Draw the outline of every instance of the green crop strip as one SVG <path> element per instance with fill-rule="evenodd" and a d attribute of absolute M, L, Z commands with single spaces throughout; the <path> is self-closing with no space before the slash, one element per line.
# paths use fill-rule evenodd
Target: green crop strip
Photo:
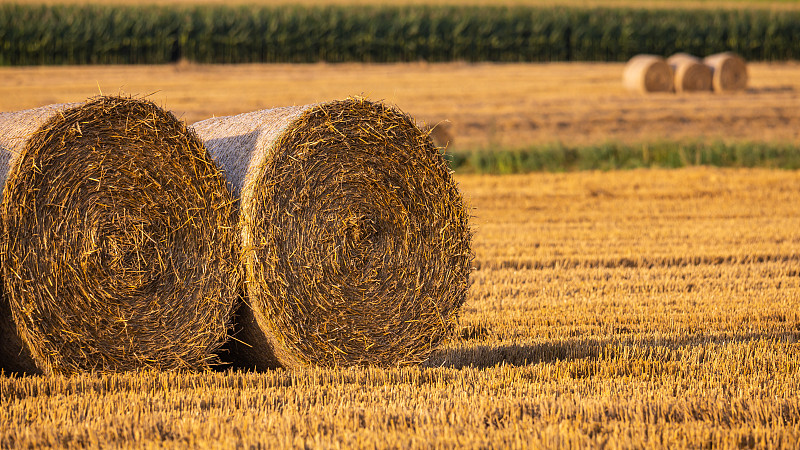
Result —
<path fill-rule="evenodd" d="M 643 168 L 677 168 L 702 165 L 720 167 L 752 167 L 800 170 L 800 148 L 790 144 L 744 143 L 696 143 L 660 142 L 637 145 L 607 143 L 598 145 L 577 147 L 556 144 L 515 150 L 481 149 L 448 153 L 446 155 L 452 169 L 459 173 L 512 174 L 535 172 L 559 172 L 585 170 L 609 170 Z"/>
<path fill-rule="evenodd" d="M 639 53 L 669 54 L 680 51 L 703 55 L 731 49 L 750 61 L 800 59 L 800 11 L 738 10 L 655 10 L 626 8 L 513 7 L 465 6 L 318 6 L 311 7 L 217 6 L 170 7 L 146 6 L 56 5 L 49 6 L 0 4 L 0 65 L 169 63 L 183 59 L 202 63 L 299 62 L 327 62 L 470 61 L 525 62 L 562 61 L 624 61 Z"/>

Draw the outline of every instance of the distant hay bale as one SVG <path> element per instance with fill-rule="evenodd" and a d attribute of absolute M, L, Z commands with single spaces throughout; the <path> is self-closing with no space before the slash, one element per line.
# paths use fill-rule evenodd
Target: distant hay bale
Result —
<path fill-rule="evenodd" d="M 13 113 L 0 113 L 0 157 L 4 187 L 2 206 L 2 271 L 6 295 L 0 301 L 0 363 L 7 371 L 65 373 L 89 370 L 116 371 L 143 368 L 208 368 L 227 336 L 236 297 L 241 286 L 236 260 L 238 253 L 234 205 L 224 181 L 196 135 L 172 115 L 148 101 L 113 97 L 100 97 L 79 105 L 60 105 Z"/>
<path fill-rule="evenodd" d="M 667 58 L 667 62 L 674 74 L 674 86 L 676 92 L 688 92 L 711 91 L 712 75 L 711 69 L 698 58 L 685 53 L 678 53 Z"/>
<path fill-rule="evenodd" d="M 635 56 L 628 61 L 623 72 L 623 84 L 627 90 L 645 93 L 654 92 L 671 92 L 673 89 L 673 75 L 672 70 L 663 58 L 655 55 L 646 55 L 645 54 Z"/>
<path fill-rule="evenodd" d="M 748 80 L 747 68 L 745 60 L 734 53 L 730 52 L 725 52 L 706 57 L 703 61 L 712 70 L 712 82 L 713 90 L 717 92 L 726 92 L 742 90 L 746 89 Z"/>
<path fill-rule="evenodd" d="M 247 300 L 237 322 L 239 345 L 232 346 L 236 364 L 260 368 L 275 367 L 375 365 L 388 367 L 423 362 L 451 331 L 466 295 L 471 256 L 468 214 L 443 157 L 407 115 L 389 107 L 358 98 L 319 104 L 274 109 L 206 120 L 192 125 L 226 175 L 235 196 L 240 196 L 241 242 L 246 275 Z"/>

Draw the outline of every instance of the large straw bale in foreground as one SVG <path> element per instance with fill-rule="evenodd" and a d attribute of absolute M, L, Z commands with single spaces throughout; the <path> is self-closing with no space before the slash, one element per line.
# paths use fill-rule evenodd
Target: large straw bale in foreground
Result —
<path fill-rule="evenodd" d="M 48 373 L 90 370 L 123 370 L 141 368 L 204 368 L 215 361 L 215 354 L 227 336 L 239 284 L 234 205 L 222 177 L 195 134 L 171 114 L 147 101 L 110 97 L 100 97 L 81 105 L 62 105 L 0 115 L 0 157 L 4 187 L 2 209 L 3 216 L 2 263 L 5 294 L 0 302 L 1 363 L 5 370 Z"/>
<path fill-rule="evenodd" d="M 730 52 L 725 52 L 706 57 L 703 61 L 712 70 L 712 83 L 714 92 L 726 92 L 742 90 L 746 89 L 748 80 L 747 68 L 745 60 L 734 53 Z"/>
<path fill-rule="evenodd" d="M 389 366 L 419 363 L 448 335 L 466 295 L 471 259 L 468 214 L 444 160 L 427 135 L 420 131 L 409 117 L 392 108 L 359 98 L 314 105 L 274 109 L 201 121 L 193 126 L 228 178 L 235 196 L 239 194 L 243 256 L 246 268 L 247 302 L 240 314 L 238 339 L 247 343 L 233 348 L 238 363 L 258 367 L 319 365 L 328 366 L 369 365 Z"/>
<path fill-rule="evenodd" d="M 628 61 L 623 72 L 623 84 L 628 90 L 645 93 L 654 92 L 671 92 L 673 89 L 673 74 L 672 70 L 665 60 L 661 56 L 643 54 L 635 56 Z"/>
<path fill-rule="evenodd" d="M 698 58 L 692 55 L 685 53 L 678 53 L 669 57 L 667 61 L 674 74 L 674 86 L 676 92 L 688 92 L 711 91 L 712 75 L 711 69 Z"/>

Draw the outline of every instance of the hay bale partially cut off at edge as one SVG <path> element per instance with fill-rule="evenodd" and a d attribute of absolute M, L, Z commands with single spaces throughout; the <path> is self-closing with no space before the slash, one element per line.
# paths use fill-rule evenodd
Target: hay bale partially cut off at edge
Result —
<path fill-rule="evenodd" d="M 667 62 L 670 66 L 674 74 L 674 86 L 676 92 L 688 92 L 711 91 L 712 73 L 709 67 L 698 58 L 685 53 L 678 53 L 668 58 Z"/>
<path fill-rule="evenodd" d="M 57 104 L 38 108 L 10 113 L 0 113 L 0 192 L 2 192 L 9 174 L 10 167 L 14 159 L 23 148 L 26 142 L 36 130 L 55 114 L 76 104 Z M 22 372 L 35 373 L 40 372 L 27 347 L 22 341 L 17 332 L 17 327 L 5 291 L 0 283 L 0 368 L 8 372 Z M 4 230 L 0 219 L 0 233 Z"/>
<path fill-rule="evenodd" d="M 240 315 L 240 339 L 253 347 L 239 346 L 235 349 L 238 363 L 263 368 L 280 364 L 287 367 L 371 365 L 388 366 L 415 364 L 425 360 L 450 332 L 466 295 L 471 256 L 468 217 L 460 194 L 439 151 L 407 115 L 381 104 L 357 98 L 314 105 L 268 110 L 198 122 L 193 126 L 228 177 L 235 195 L 241 195 L 240 212 L 247 286 L 247 305 Z"/>
<path fill-rule="evenodd" d="M 673 89 L 673 75 L 672 70 L 663 58 L 655 55 L 637 55 L 630 59 L 626 65 L 623 74 L 623 83 L 626 89 L 637 92 L 647 93 L 652 92 L 671 92 Z"/>
<path fill-rule="evenodd" d="M 703 61 L 712 70 L 712 84 L 714 92 L 726 92 L 742 90 L 746 89 L 748 80 L 746 61 L 734 53 L 730 52 L 725 52 L 706 57 Z"/>
<path fill-rule="evenodd" d="M 5 291 L 1 330 L 14 335 L 5 338 L 3 367 L 14 371 L 66 373 L 88 370 L 115 371 L 143 368 L 205 368 L 215 361 L 215 354 L 227 336 L 239 284 L 234 204 L 221 175 L 197 137 L 172 115 L 148 101 L 101 96 L 82 105 L 0 114 L 2 160 L 10 162 L 3 195 L 2 265 Z"/>

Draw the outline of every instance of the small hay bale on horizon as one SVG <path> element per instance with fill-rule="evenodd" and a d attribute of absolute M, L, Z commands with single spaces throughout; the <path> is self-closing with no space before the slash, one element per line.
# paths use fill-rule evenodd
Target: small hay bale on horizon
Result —
<path fill-rule="evenodd" d="M 633 56 L 626 64 L 623 74 L 623 85 L 627 90 L 641 93 L 662 92 L 672 92 L 674 86 L 672 69 L 662 57 L 654 55 L 644 54 Z"/>
<path fill-rule="evenodd" d="M 246 275 L 247 297 L 238 314 L 236 339 L 230 342 L 234 364 L 254 368 L 320 366 L 398 366 L 422 363 L 452 332 L 461 305 L 465 301 L 472 258 L 468 214 L 446 162 L 427 134 L 421 131 L 406 114 L 380 103 L 353 97 L 346 100 L 254 112 L 205 120 L 192 125 L 224 172 L 235 197 L 240 197 L 241 246 Z"/>
<path fill-rule="evenodd" d="M 705 57 L 703 61 L 712 70 L 712 84 L 714 92 L 730 92 L 743 90 L 747 88 L 748 79 L 747 66 L 745 60 L 733 52 L 724 52 Z"/>
<path fill-rule="evenodd" d="M 7 372 L 48 373 L 71 373 L 85 371 L 120 371 L 146 368 L 165 369 L 205 369 L 217 361 L 216 353 L 227 337 L 240 282 L 234 204 L 219 170 L 215 167 L 198 137 L 174 116 L 149 101 L 117 97 L 99 97 L 82 104 L 56 105 L 31 110 L 0 114 L 0 156 L 3 184 L 2 215 L 2 271 L 4 291 L 0 301 L 0 364 Z"/>
<path fill-rule="evenodd" d="M 698 58 L 692 55 L 685 53 L 678 53 L 667 58 L 667 62 L 670 66 L 674 74 L 674 87 L 676 92 L 693 92 L 710 91 L 712 86 L 712 70 Z"/>

